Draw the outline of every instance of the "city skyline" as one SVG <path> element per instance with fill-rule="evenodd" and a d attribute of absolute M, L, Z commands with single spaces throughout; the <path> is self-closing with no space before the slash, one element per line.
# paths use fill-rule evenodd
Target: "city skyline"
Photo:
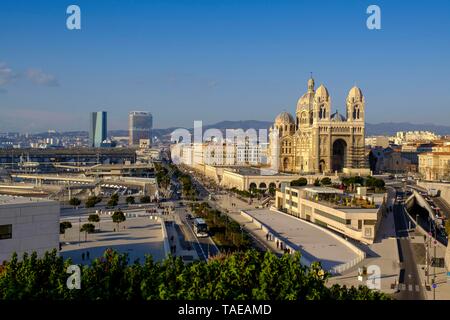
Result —
<path fill-rule="evenodd" d="M 441 40 L 449 37 L 449 3 L 437 0 L 441 10 L 410 3 L 378 1 L 382 14 L 382 30 L 368 30 L 366 25 L 368 1 L 353 1 L 343 5 L 329 1 L 318 4 L 305 1 L 284 1 L 274 4 L 264 1 L 198 1 L 187 3 L 181 1 L 122 4 L 118 2 L 95 2 L 79 1 L 82 18 L 82 30 L 68 30 L 65 24 L 67 3 L 19 1 L 4 1 L 0 13 L 0 39 L 9 44 L 0 55 L 0 131 L 22 131 L 37 132 L 49 129 L 84 130 L 90 110 L 106 110 L 110 115 L 110 129 L 126 129 L 126 114 L 138 106 L 152 112 L 156 119 L 155 128 L 190 127 L 194 120 L 201 120 L 205 123 L 242 119 L 270 121 L 274 112 L 280 109 L 293 112 L 304 83 L 312 71 L 319 84 L 324 83 L 334 97 L 333 104 L 342 114 L 345 103 L 345 89 L 356 84 L 366 93 L 368 106 L 367 121 L 373 123 L 401 121 L 444 125 L 450 116 L 450 94 L 446 89 L 450 72 L 446 59 L 449 43 Z"/>

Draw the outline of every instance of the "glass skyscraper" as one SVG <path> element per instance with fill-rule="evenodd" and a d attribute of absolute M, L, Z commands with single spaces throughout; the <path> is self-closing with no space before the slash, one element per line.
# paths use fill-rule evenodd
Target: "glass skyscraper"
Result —
<path fill-rule="evenodd" d="M 150 112 L 138 111 L 133 111 L 129 113 L 129 146 L 138 146 L 141 139 L 149 139 L 151 144 L 151 133 L 153 122 L 152 114 Z"/>
<path fill-rule="evenodd" d="M 107 139 L 107 114 L 104 110 L 100 112 L 92 112 L 90 120 L 90 128 L 89 135 L 90 147 L 97 147 L 95 148 L 101 147 L 103 141 Z"/>

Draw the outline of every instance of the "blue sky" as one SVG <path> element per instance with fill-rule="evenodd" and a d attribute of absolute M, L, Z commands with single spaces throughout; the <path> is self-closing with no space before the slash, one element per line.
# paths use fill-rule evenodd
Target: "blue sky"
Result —
<path fill-rule="evenodd" d="M 405 2 L 400 0 L 382 1 L 349 0 L 341 1 L 193 0 L 111 1 L 42 1 L 2 0 L 0 4 L 0 131 L 87 130 L 89 111 L 108 110 L 109 129 L 126 129 L 128 110 L 149 110 L 154 114 L 154 127 L 191 126 L 195 119 L 210 123 L 224 120 L 273 120 L 278 113 L 284 110 L 294 113 L 297 100 L 305 91 L 309 72 L 313 71 L 317 86 L 324 82 L 332 96 L 333 108 L 343 112 L 347 92 L 356 83 L 366 95 L 366 121 L 371 123 L 404 121 L 450 125 L 450 2 L 445 0 Z M 382 30 L 372 31 L 366 28 L 366 9 L 371 4 L 379 4 L 382 14 Z M 66 9 L 72 3 L 81 7 L 82 30 L 69 31 L 66 27 Z"/>

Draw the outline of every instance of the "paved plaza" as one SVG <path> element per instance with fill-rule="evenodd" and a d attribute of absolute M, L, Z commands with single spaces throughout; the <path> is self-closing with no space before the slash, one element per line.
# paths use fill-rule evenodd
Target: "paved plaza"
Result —
<path fill-rule="evenodd" d="M 129 257 L 129 262 L 132 263 L 137 259 L 143 263 L 147 254 L 152 255 L 154 261 L 161 261 L 165 256 L 161 224 L 159 220 L 150 219 L 149 217 L 133 217 L 120 224 L 120 231 L 113 231 L 117 228 L 117 224 L 113 223 L 110 217 L 101 216 L 100 227 L 100 231 L 87 235 L 87 241 L 85 241 L 85 235 L 83 231 L 80 238 L 78 220 L 72 221 L 72 228 L 66 230 L 66 234 L 59 237 L 62 244 L 61 255 L 65 258 L 71 258 L 74 263 L 81 264 L 85 264 L 94 259 L 101 256 L 106 249 L 111 248 L 121 253 L 128 253 Z M 81 221 L 81 225 L 89 222 L 85 219 Z M 82 259 L 82 253 L 85 253 L 85 260 Z M 87 252 L 89 252 L 89 261 L 87 258 Z M 98 228 L 98 223 L 93 224 Z M 81 242 L 78 241 L 81 237 Z"/>
<path fill-rule="evenodd" d="M 334 267 L 351 261 L 357 258 L 357 254 L 342 242 L 320 228 L 308 222 L 274 211 L 267 209 L 259 209 L 257 210 L 249 210 L 245 212 L 268 227 L 277 235 L 288 243 L 292 244 L 294 248 L 301 251 L 305 258 L 311 261 L 320 261 L 324 269 L 328 270 Z"/>

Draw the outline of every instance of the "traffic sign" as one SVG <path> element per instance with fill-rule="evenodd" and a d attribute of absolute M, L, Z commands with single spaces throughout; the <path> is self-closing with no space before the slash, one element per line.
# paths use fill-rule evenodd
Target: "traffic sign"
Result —
<path fill-rule="evenodd" d="M 435 283 L 432 284 L 433 289 L 436 289 L 437 288 L 437 284 Z"/>

